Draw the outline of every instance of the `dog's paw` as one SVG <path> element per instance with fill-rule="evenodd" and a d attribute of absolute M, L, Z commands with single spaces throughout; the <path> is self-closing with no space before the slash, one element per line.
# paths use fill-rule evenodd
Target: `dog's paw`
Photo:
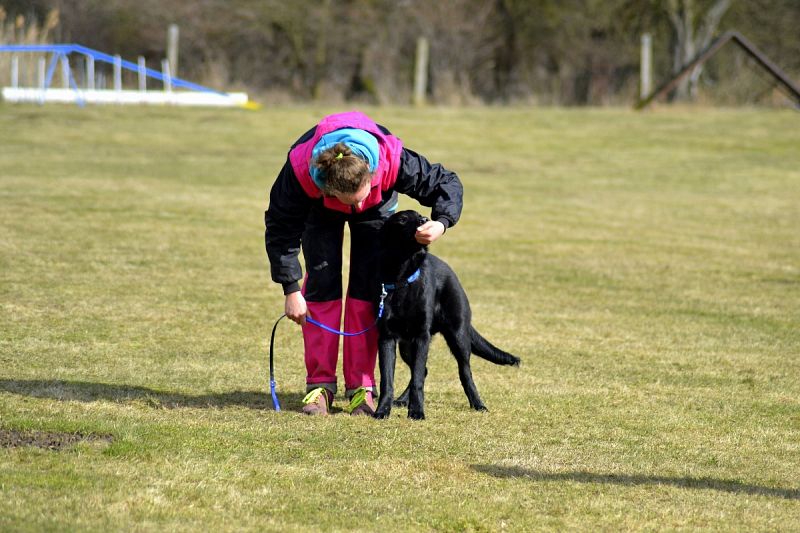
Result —
<path fill-rule="evenodd" d="M 394 399 L 393 404 L 394 406 L 403 407 L 407 407 L 408 403 L 408 399 L 399 398 L 395 400 Z"/>
<path fill-rule="evenodd" d="M 480 412 L 488 412 L 488 408 L 483 404 L 478 404 L 480 405 L 476 405 L 472 406 L 473 409 Z"/>
<path fill-rule="evenodd" d="M 425 419 L 425 415 L 423 411 L 419 410 L 420 411 L 414 410 L 409 410 L 408 414 L 408 418 L 415 420 L 423 420 Z"/>
<path fill-rule="evenodd" d="M 372 416 L 376 419 L 384 419 L 388 418 L 390 414 L 390 410 L 378 409 Z"/>

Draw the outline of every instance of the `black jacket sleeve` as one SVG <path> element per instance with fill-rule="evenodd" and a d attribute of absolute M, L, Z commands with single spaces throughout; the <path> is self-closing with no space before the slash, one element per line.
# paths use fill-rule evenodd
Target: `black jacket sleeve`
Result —
<path fill-rule="evenodd" d="M 443 223 L 446 229 L 458 222 L 463 206 L 463 188 L 459 178 L 455 173 L 446 169 L 439 164 L 432 164 L 424 157 L 411 150 L 403 148 L 400 167 L 395 187 L 398 192 L 406 194 L 419 202 L 423 205 L 432 208 L 431 218 Z"/>
<path fill-rule="evenodd" d="M 287 161 L 271 189 L 269 206 L 265 213 L 265 245 L 271 268 L 272 280 L 283 285 L 285 295 L 299 290 L 299 281 L 303 275 L 298 257 L 300 250 L 301 239 L 307 217 L 314 200 L 306 195 L 296 177 L 289 161 Z"/>

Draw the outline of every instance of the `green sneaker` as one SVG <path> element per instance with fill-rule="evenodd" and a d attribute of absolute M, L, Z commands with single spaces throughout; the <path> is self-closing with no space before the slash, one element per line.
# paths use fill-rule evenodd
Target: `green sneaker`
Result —
<path fill-rule="evenodd" d="M 323 387 L 319 387 L 310 391 L 303 400 L 304 405 L 302 409 L 302 413 L 309 415 L 328 415 L 329 411 L 329 407 L 333 400 L 333 394 Z"/>
<path fill-rule="evenodd" d="M 375 407 L 372 392 L 364 387 L 360 387 L 355 392 L 352 397 L 349 405 L 344 409 L 352 416 L 366 415 L 371 416 L 375 413 Z"/>

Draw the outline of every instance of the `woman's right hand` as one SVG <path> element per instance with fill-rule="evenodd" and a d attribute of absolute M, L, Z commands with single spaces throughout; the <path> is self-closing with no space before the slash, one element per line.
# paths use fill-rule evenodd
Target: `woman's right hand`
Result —
<path fill-rule="evenodd" d="M 288 318 L 298 324 L 303 325 L 306 323 L 307 307 L 306 302 L 300 291 L 297 291 L 286 295 L 285 302 L 285 313 Z"/>

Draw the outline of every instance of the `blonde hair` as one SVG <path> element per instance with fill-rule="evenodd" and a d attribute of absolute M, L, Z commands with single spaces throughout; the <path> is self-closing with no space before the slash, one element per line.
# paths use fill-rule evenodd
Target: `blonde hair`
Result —
<path fill-rule="evenodd" d="M 345 143 L 339 143 L 334 146 L 320 153 L 314 162 L 315 166 L 320 169 L 324 184 L 322 192 L 326 195 L 332 195 L 336 193 L 350 194 L 359 191 L 365 183 L 371 181 L 371 175 L 367 162 L 356 155 L 352 151 Z"/>

